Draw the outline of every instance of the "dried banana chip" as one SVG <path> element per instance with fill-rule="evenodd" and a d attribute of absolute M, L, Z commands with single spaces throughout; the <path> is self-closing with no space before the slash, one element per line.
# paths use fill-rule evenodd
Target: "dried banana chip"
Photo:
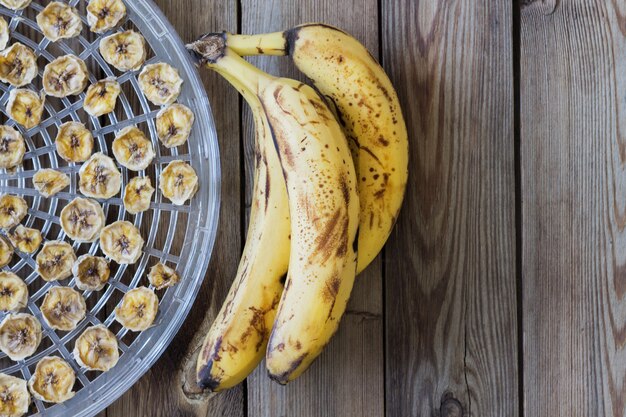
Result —
<path fill-rule="evenodd" d="M 165 147 L 170 148 L 183 145 L 189 138 L 195 118 L 194 113 L 186 106 L 175 103 L 159 111 L 156 118 L 156 127 L 158 136 L 161 142 Z"/>
<path fill-rule="evenodd" d="M 26 149 L 25 142 L 22 135 L 17 130 L 10 126 L 4 125 L 0 125 L 0 168 L 11 169 L 22 164 Z"/>
<path fill-rule="evenodd" d="M 138 77 L 138 82 L 141 89 L 147 99 L 156 105 L 168 105 L 172 103 L 177 99 L 181 92 L 183 81 L 179 74 L 177 69 L 166 63 L 158 63 L 156 64 L 146 65 Z"/>
<path fill-rule="evenodd" d="M 76 255 L 72 247 L 69 243 L 62 241 L 47 241 L 36 258 L 37 267 L 36 272 L 46 281 L 54 281 L 66 279 L 72 275 L 71 271 L 73 265 L 76 260 Z"/>
<path fill-rule="evenodd" d="M 86 163 L 82 165 L 79 171 L 79 188 L 82 194 L 93 198 L 106 199 L 110 198 L 119 193 L 121 186 L 121 174 L 113 160 L 105 154 L 99 152 L 92 155 Z"/>
<path fill-rule="evenodd" d="M 104 325 L 96 325 L 86 329 L 76 341 L 73 353 L 76 362 L 82 367 L 88 370 L 93 370 L 106 372 L 115 366 L 119 359 L 118 343 L 114 334 Z"/>
<path fill-rule="evenodd" d="M 2 373 L 0 373 L 0 416 L 7 417 L 21 417 L 27 413 L 31 402 L 31 398 L 27 386 L 27 382 L 22 379 Z"/>
<path fill-rule="evenodd" d="M 45 296 L 40 308 L 45 322 L 52 328 L 56 330 L 69 331 L 75 329 L 79 322 L 85 318 L 86 314 L 86 304 L 82 295 L 74 289 L 67 287 L 57 287 L 51 287 Z"/>
<path fill-rule="evenodd" d="M 149 282 L 158 290 L 168 287 L 173 286 L 178 283 L 180 279 L 178 274 L 174 269 L 167 266 L 160 262 L 159 262 L 150 269 L 148 276 Z"/>
<path fill-rule="evenodd" d="M 142 256 L 144 241 L 139 230 L 131 223 L 127 221 L 117 221 L 103 228 L 100 234 L 100 246 L 104 254 L 119 264 L 134 264 Z"/>
<path fill-rule="evenodd" d="M 190 165 L 183 161 L 178 160 L 172 162 L 161 172 L 159 182 L 159 188 L 165 197 L 172 201 L 173 205 L 183 205 L 185 201 L 190 199 L 194 196 L 198 189 L 198 178 L 196 172 Z"/>
<path fill-rule="evenodd" d="M 34 373 L 28 381 L 28 386 L 34 398 L 43 401 L 51 403 L 61 403 L 72 398 L 76 394 L 72 390 L 76 380 L 75 373 L 71 366 L 64 360 L 55 356 L 46 356 L 38 362 Z"/>
<path fill-rule="evenodd" d="M 135 31 L 130 30 L 124 32 L 113 34 L 102 39 L 99 46 L 100 52 L 105 61 L 120 71 L 138 70 L 145 62 L 146 56 L 145 40 L 143 36 Z"/>
<path fill-rule="evenodd" d="M 148 329 L 153 323 L 157 315 L 159 300 L 155 293 L 147 287 L 138 287 L 126 293 L 121 302 L 115 309 L 115 320 L 131 331 L 142 331 Z"/>
<path fill-rule="evenodd" d="M 45 37 L 54 42 L 60 39 L 72 38 L 80 35 L 82 28 L 82 22 L 77 10 L 69 5 L 58 1 L 52 1 L 36 16 L 36 21 Z"/>
<path fill-rule="evenodd" d="M 42 242 L 42 236 L 39 230 L 32 228 L 28 228 L 20 224 L 13 231 L 9 233 L 9 238 L 13 246 L 18 250 L 24 253 L 32 254 L 38 250 Z"/>
<path fill-rule="evenodd" d="M 113 112 L 116 105 L 117 99 L 121 92 L 121 88 L 115 77 L 111 77 L 99 81 L 88 88 L 84 102 L 84 110 L 92 116 L 97 117 Z"/>
<path fill-rule="evenodd" d="M 125 209 L 131 214 L 136 214 L 140 212 L 143 212 L 149 209 L 153 194 L 155 190 L 149 177 L 133 177 L 128 183 L 124 191 L 123 202 Z"/>
<path fill-rule="evenodd" d="M 4 267 L 10 263 L 13 257 L 14 249 L 8 238 L 4 236 L 0 236 L 0 267 Z"/>
<path fill-rule="evenodd" d="M 14 273 L 9 271 L 0 271 L 0 310 L 7 311 L 16 312 L 26 307 L 29 295 L 28 289 L 26 283 Z"/>
<path fill-rule="evenodd" d="M 89 199 L 77 197 L 65 207 L 61 210 L 60 221 L 63 231 L 72 239 L 78 242 L 92 242 L 98 239 L 100 232 L 104 226 L 106 219 L 101 206 L 96 201 Z"/>
<path fill-rule="evenodd" d="M 44 197 L 48 198 L 56 194 L 70 185 L 70 179 L 68 175 L 62 172 L 52 169 L 42 169 L 33 176 L 33 184 L 36 190 Z"/>
<path fill-rule="evenodd" d="M 134 126 L 129 126 L 118 132 L 115 139 L 112 144 L 112 150 L 115 157 L 119 164 L 133 171 L 139 171 L 143 170 L 149 166 L 155 156 L 155 152 L 151 141 L 147 139 L 143 132 Z"/>
<path fill-rule="evenodd" d="M 126 15 L 126 8 L 122 0 L 90 0 L 87 9 L 87 20 L 90 26 L 90 31 L 97 33 L 103 33 L 110 29 L 117 27 L 120 22 Z"/>
<path fill-rule="evenodd" d="M 41 341 L 42 333 L 41 323 L 32 315 L 25 313 L 12 313 L 7 315 L 0 325 L 0 350 L 6 354 L 11 360 L 18 361 L 33 355 L 36 351 Z"/>
<path fill-rule="evenodd" d="M 60 157 L 69 162 L 83 162 L 89 159 L 93 152 L 94 142 L 92 133 L 87 129 L 83 123 L 77 122 L 66 122 L 60 126 L 55 142 L 57 151 Z"/>
<path fill-rule="evenodd" d="M 30 129 L 36 126 L 40 123 L 43 114 L 45 101 L 45 97 L 43 93 L 40 95 L 33 91 L 25 89 L 15 89 L 10 91 L 6 109 L 9 116 L 10 117 L 25 128 Z"/>
<path fill-rule="evenodd" d="M 87 291 L 98 291 L 102 290 L 109 279 L 110 275 L 110 270 L 109 265 L 105 258 L 86 254 L 79 257 L 72 267 L 72 272 L 76 281 L 76 285 L 80 290 Z"/>
<path fill-rule="evenodd" d="M 78 95 L 85 89 L 88 83 L 89 77 L 88 71 L 85 62 L 81 59 L 74 55 L 64 55 L 54 60 L 46 65 L 42 78 L 44 91 L 51 96 L 61 98 L 73 95 Z"/>
<path fill-rule="evenodd" d="M 28 206 L 26 202 L 22 197 L 6 194 L 0 197 L 0 228 L 5 229 L 11 229 L 21 222 L 27 214 Z"/>
<path fill-rule="evenodd" d="M 0 17 L 0 50 L 4 50 L 8 44 L 10 33 L 8 25 L 6 21 L 3 17 Z"/>
<path fill-rule="evenodd" d="M 31 2 L 31 0 L 0 0 L 0 4 L 12 10 L 20 10 L 26 8 Z"/>
<path fill-rule="evenodd" d="M 12 46 L 0 52 L 0 81 L 10 84 L 15 87 L 21 87 L 30 83 L 37 75 L 38 70 L 37 63 L 37 59 L 32 49 L 16 41 Z"/>

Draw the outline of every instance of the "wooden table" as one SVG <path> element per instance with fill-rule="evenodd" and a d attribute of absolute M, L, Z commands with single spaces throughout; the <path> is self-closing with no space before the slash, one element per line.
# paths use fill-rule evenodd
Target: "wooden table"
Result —
<path fill-rule="evenodd" d="M 149 373 L 103 414 L 109 417 L 177 416 L 325 416 L 622 416 L 626 411 L 626 5 L 622 0 L 326 0 L 312 1 L 276 0 L 157 0 L 184 40 L 190 41 L 207 31 L 266 32 L 309 21 L 324 21 L 353 33 L 379 58 L 399 91 L 411 139 L 410 180 L 403 210 L 385 251 L 359 279 L 341 328 L 326 351 L 303 377 L 284 388 L 268 381 L 262 366 L 241 386 L 215 396 L 194 395 L 183 382 L 185 357 L 197 346 L 196 330 L 207 328 L 225 296 L 236 269 L 243 242 L 252 181 L 252 120 L 237 93 L 214 73 L 201 73 L 213 107 L 221 148 L 223 183 L 220 229 L 209 272 L 191 314 L 171 346 Z M 298 76 L 284 57 L 252 60 L 269 72 Z"/>

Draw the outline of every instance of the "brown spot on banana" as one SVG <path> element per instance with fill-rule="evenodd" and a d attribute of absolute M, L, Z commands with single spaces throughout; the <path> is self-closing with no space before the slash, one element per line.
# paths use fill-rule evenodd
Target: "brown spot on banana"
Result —
<path fill-rule="evenodd" d="M 280 384 L 283 385 L 287 384 L 289 381 L 289 377 L 300 365 L 304 360 L 308 353 L 304 353 L 296 359 L 292 361 L 289 367 L 282 373 L 278 375 L 269 374 L 269 378 Z"/>

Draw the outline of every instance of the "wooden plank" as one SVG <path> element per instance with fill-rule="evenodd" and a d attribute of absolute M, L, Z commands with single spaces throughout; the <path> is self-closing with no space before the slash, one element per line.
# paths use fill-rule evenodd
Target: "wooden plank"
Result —
<path fill-rule="evenodd" d="M 248 393 L 248 413 L 249 417 L 262 416 L 382 416 L 384 411 L 382 300 L 382 283 L 381 262 L 379 258 L 358 278 L 346 314 L 343 319 L 339 330 L 325 351 L 305 374 L 284 388 L 270 381 L 262 364 L 247 381 Z M 308 2 L 244 0 L 242 4 L 242 33 L 256 33 L 283 30 L 301 23 L 320 21 L 337 26 L 351 33 L 363 42 L 374 55 L 378 55 L 378 21 L 377 2 L 373 0 L 353 0 L 338 2 L 330 0 Z M 247 107 L 244 111 L 245 162 L 247 175 L 246 204 L 250 206 L 253 166 L 253 123 Z M 263 57 L 250 60 L 270 73 L 303 79 L 288 59 Z"/>
<path fill-rule="evenodd" d="M 236 417 L 244 415 L 243 389 L 239 387 L 219 396 L 204 397 L 194 392 L 192 387 L 184 384 L 184 365 L 188 363 L 187 359 L 200 345 L 203 337 L 195 337 L 206 332 L 217 312 L 229 288 L 236 269 L 241 248 L 240 223 L 241 200 L 240 195 L 240 149 L 238 101 L 237 93 L 217 76 L 206 71 L 200 71 L 210 99 L 218 133 L 222 171 L 222 202 L 218 235 L 207 277 L 199 293 L 196 301 L 182 328 L 165 353 L 146 375 L 130 390 L 107 410 L 107 417 L 146 416 L 196 416 L 219 415 Z M 235 1 L 212 1 L 192 0 L 187 7 L 180 7 L 180 3 L 164 0 L 156 0 L 158 4 L 172 23 L 184 41 L 192 41 L 204 33 L 217 28 L 236 30 L 237 20 L 237 6 Z"/>
<path fill-rule="evenodd" d="M 518 388 L 516 320 L 514 131 L 514 99 L 512 41 L 512 4 L 505 0 L 451 1 L 425 1 L 387 0 L 382 3 L 383 62 L 399 92 L 411 138 L 410 177 L 406 199 L 394 232 L 387 246 L 385 268 L 386 379 L 386 414 L 390 417 L 421 416 L 518 416 Z"/>
<path fill-rule="evenodd" d="M 523 302 L 524 360 L 524 409 L 526 415 L 623 416 L 626 412 L 626 392 L 624 388 L 626 369 L 625 325 L 626 239 L 625 227 L 626 167 L 626 109 L 624 102 L 626 59 L 626 4 L 613 0 L 579 1 L 528 3 L 521 11 L 521 157 L 523 213 Z"/>

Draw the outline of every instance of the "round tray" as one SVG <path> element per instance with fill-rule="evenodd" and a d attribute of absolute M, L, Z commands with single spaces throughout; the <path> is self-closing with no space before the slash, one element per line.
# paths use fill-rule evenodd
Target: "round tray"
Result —
<path fill-rule="evenodd" d="M 0 83 L 0 122 L 14 126 L 23 134 L 28 147 L 23 166 L 15 172 L 0 172 L 0 192 L 23 196 L 29 203 L 28 217 L 21 223 L 41 230 L 45 240 L 64 240 L 72 243 L 77 254 L 101 254 L 98 243 L 78 244 L 67 238 L 58 223 L 61 208 L 79 194 L 77 189 L 79 164 L 67 164 L 56 154 L 54 140 L 58 125 L 70 120 L 83 121 L 93 131 L 96 149 L 112 156 L 109 148 L 116 131 L 130 125 L 137 125 L 151 138 L 157 155 L 150 167 L 139 175 L 150 176 L 156 189 L 150 210 L 135 216 L 125 212 L 120 195 L 102 202 L 108 223 L 125 218 L 139 227 L 145 240 L 144 254 L 135 265 L 119 266 L 111 262 L 112 272 L 109 284 L 100 292 L 83 292 L 88 308 L 87 317 L 71 332 L 54 331 L 44 324 L 39 307 L 43 297 L 51 286 L 57 285 L 74 287 L 74 279 L 46 284 L 35 272 L 34 256 L 16 252 L 12 262 L 5 268 L 19 274 L 28 284 L 30 295 L 27 309 L 41 321 L 44 330 L 41 344 L 36 354 L 23 361 L 13 362 L 0 352 L 1 372 L 27 379 L 31 376 L 38 361 L 44 356 L 55 355 L 65 358 L 76 371 L 75 397 L 60 405 L 34 401 L 30 411 L 35 416 L 91 416 L 102 410 L 129 389 L 151 366 L 170 343 L 189 311 L 205 274 L 212 250 L 217 228 L 220 188 L 219 156 L 215 128 L 208 100 L 194 66 L 179 37 L 155 4 L 149 0 L 125 1 L 129 15 L 121 27 L 100 36 L 90 33 L 84 15 L 85 1 L 71 0 L 70 4 L 79 8 L 85 26 L 80 37 L 52 43 L 43 37 L 34 19 L 43 6 L 34 2 L 26 10 L 15 12 L 0 6 L 0 14 L 8 21 L 11 32 L 11 43 L 20 42 L 32 48 L 39 59 L 39 75 L 28 88 L 40 90 L 42 73 L 46 63 L 61 55 L 72 53 L 84 59 L 91 73 L 90 82 L 110 76 L 118 77 L 123 93 L 118 100 L 116 112 L 101 118 L 91 118 L 82 109 L 84 94 L 64 99 L 48 99 L 41 125 L 26 131 L 8 118 L 5 109 L 11 87 Z M 183 89 L 178 101 L 192 109 L 196 118 L 191 137 L 186 145 L 171 150 L 161 146 L 157 138 L 154 120 L 159 109 L 146 101 L 137 84 L 138 71 L 121 73 L 108 66 L 98 52 L 100 38 L 113 32 L 131 28 L 144 34 L 149 51 L 146 63 L 166 62 L 177 68 L 184 81 Z M 149 285 L 146 275 L 150 267 L 160 261 L 175 268 L 182 278 L 178 285 L 157 293 L 160 300 L 159 313 L 153 327 L 141 333 L 129 332 L 114 321 L 113 309 L 125 292 L 138 286 Z M 71 354 L 76 338 L 89 326 L 103 323 L 117 335 L 120 348 L 120 361 L 110 372 L 87 372 L 76 364 Z M 158 191 L 158 176 L 167 163 L 179 159 L 188 161 L 200 177 L 200 187 L 194 198 L 184 206 L 174 206 Z M 49 167 L 58 169 L 71 176 L 70 188 L 48 199 L 41 197 L 33 187 L 32 176 L 37 170 Z M 131 177 L 138 175 L 120 167 L 124 186 Z"/>

